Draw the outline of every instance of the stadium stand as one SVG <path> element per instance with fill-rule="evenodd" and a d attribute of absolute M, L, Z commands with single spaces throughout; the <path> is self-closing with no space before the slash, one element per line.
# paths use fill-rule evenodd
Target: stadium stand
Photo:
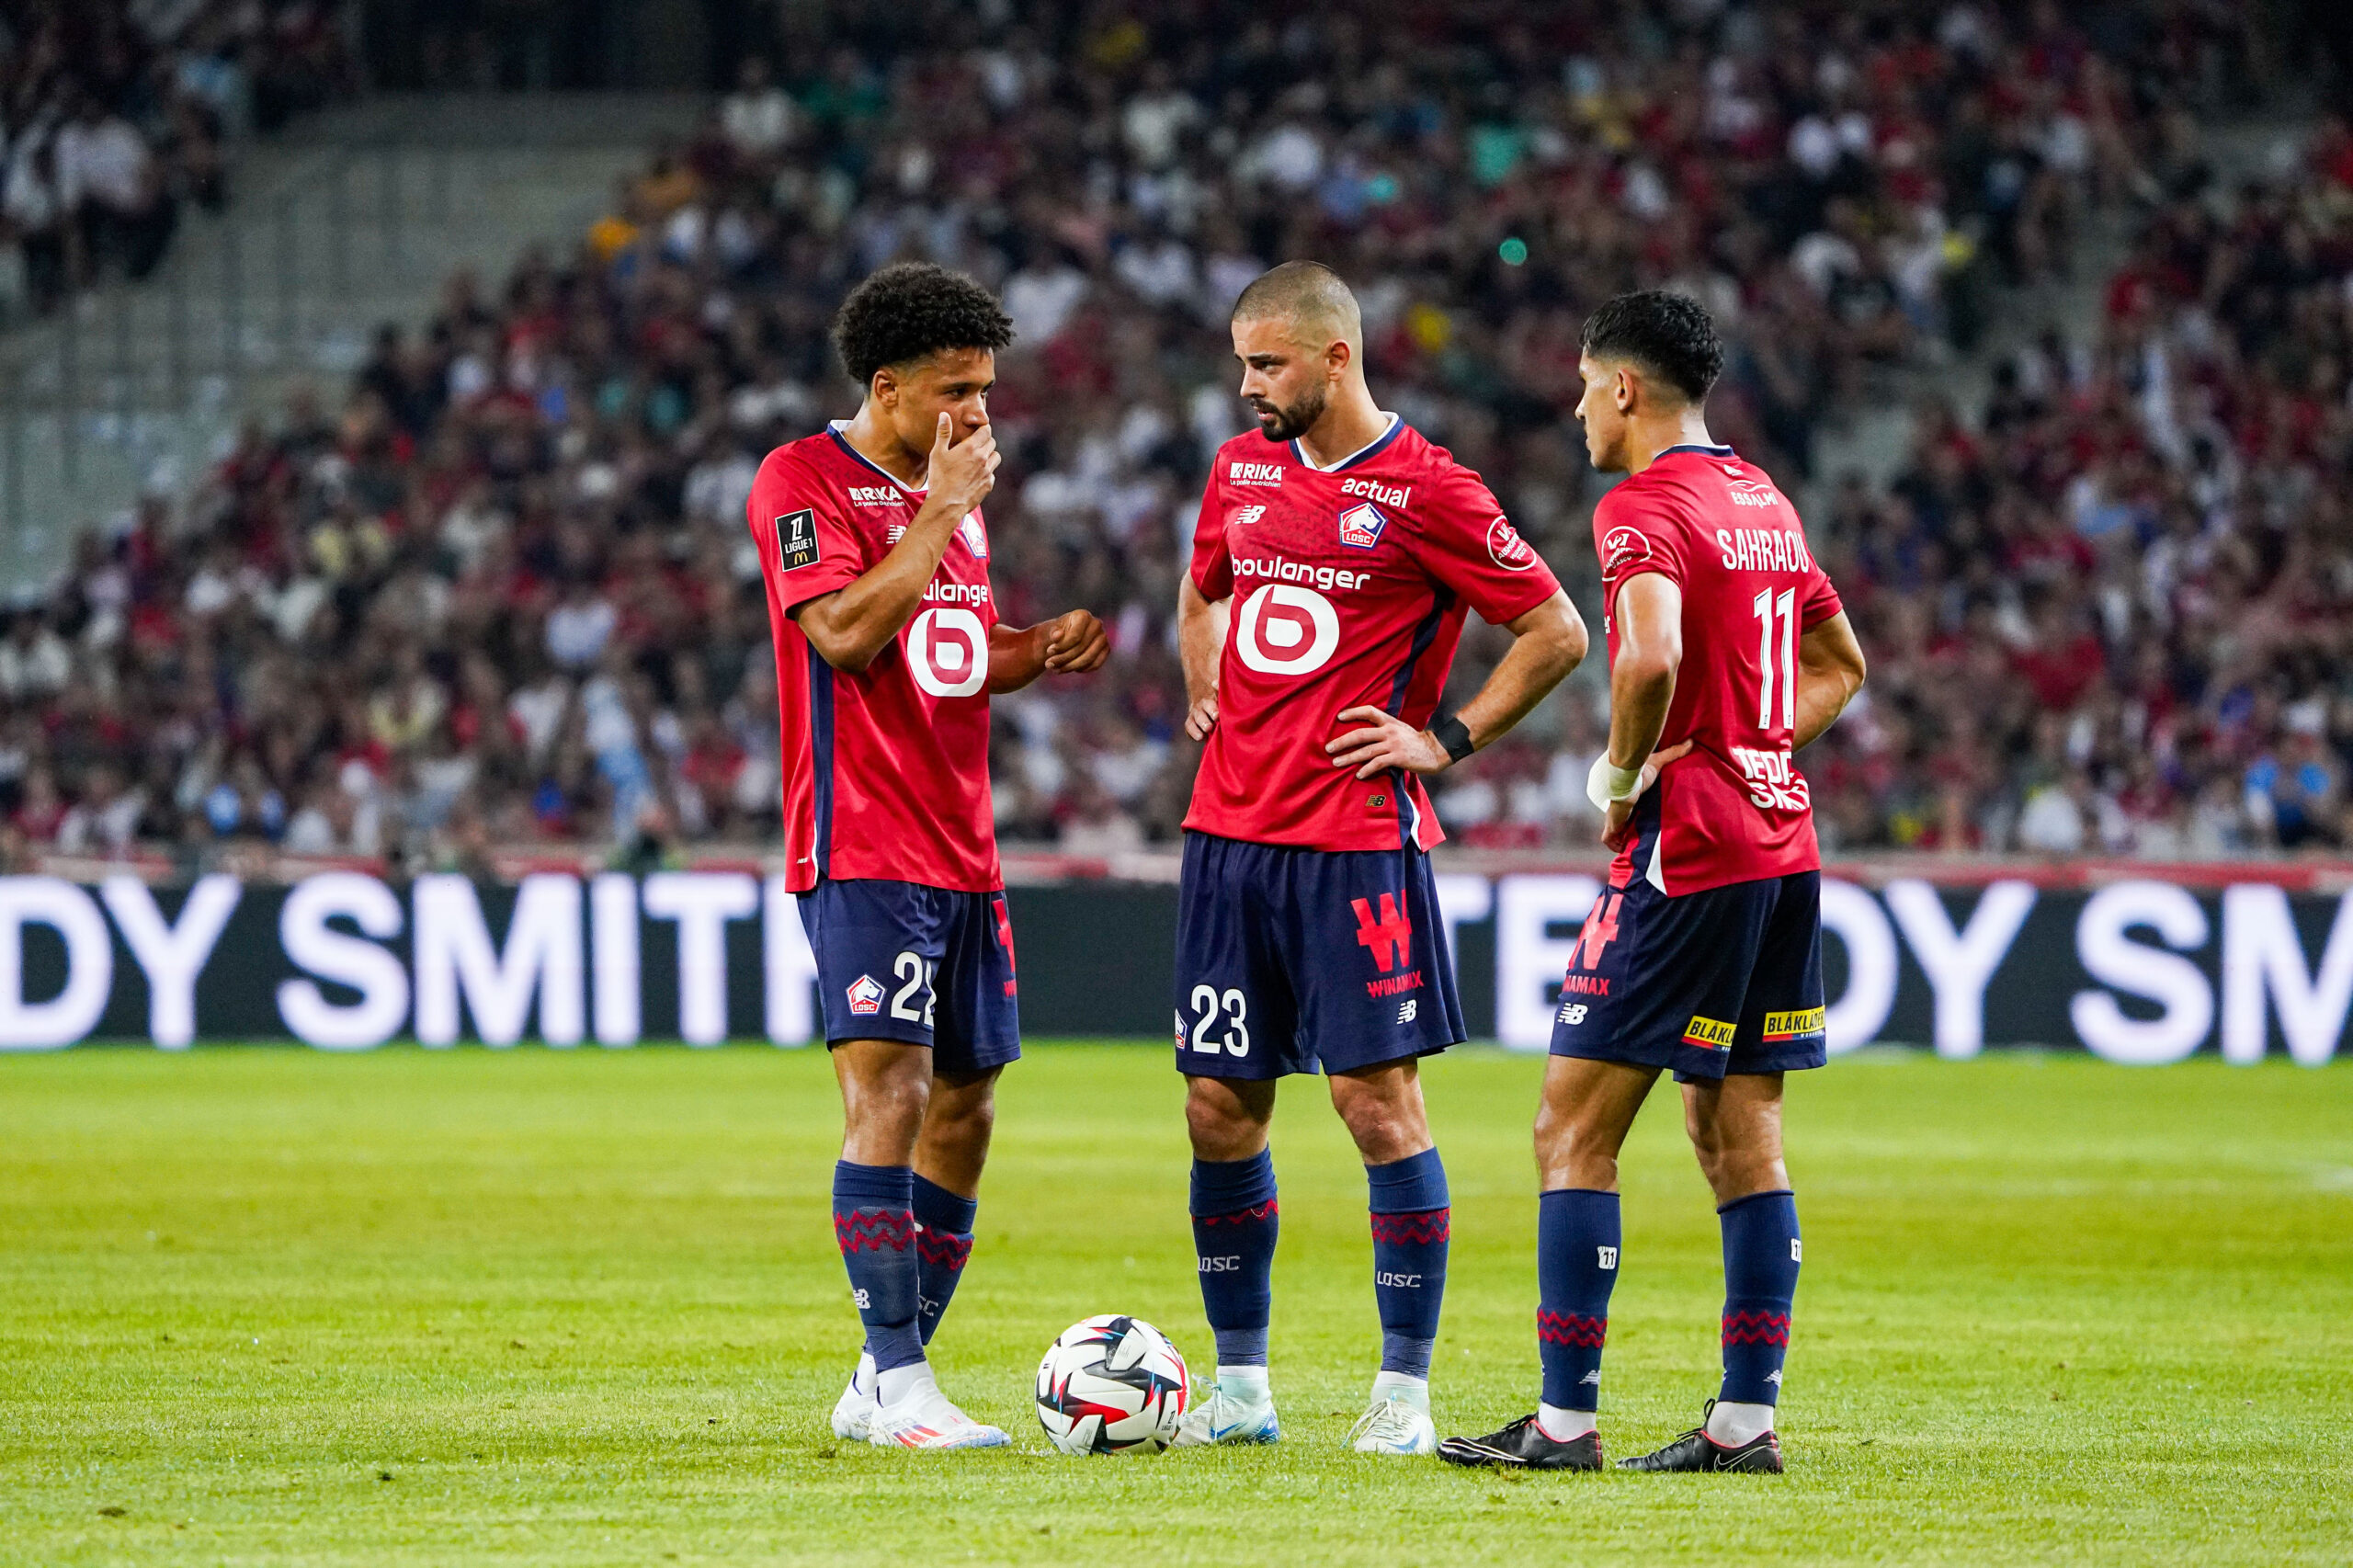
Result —
<path fill-rule="evenodd" d="M 2248 45 L 2229 6 L 2114 8 L 2095 36 L 2047 4 L 2010 22 L 1990 8 L 1677 7 L 1674 25 L 1583 7 L 1495 28 L 1472 7 L 1406 7 L 1382 28 L 1340 7 L 1273 20 L 1242 6 L 1175 6 L 943 13 L 924 40 L 807 35 L 745 74 L 690 143 L 660 149 L 572 254 L 533 254 L 494 289 L 460 276 L 423 333 L 388 328 L 339 407 L 301 403 L 247 434 L 181 508 L 152 501 L 123 537 L 87 540 L 70 578 L 0 638 L 0 790 L 16 854 L 232 843 L 462 866 L 535 840 L 656 860 L 699 840 L 754 846 L 773 831 L 777 733 L 760 583 L 740 516 L 759 456 L 855 403 L 824 343 L 830 306 L 866 270 L 905 254 L 961 266 L 1000 289 L 1019 332 L 993 404 L 1009 460 L 988 506 L 1006 617 L 1084 603 L 1114 627 L 1116 678 L 1001 701 L 994 760 L 1005 836 L 1104 855 L 1174 837 L 1191 774 L 1168 624 L 1204 459 L 1241 425 L 1222 326 L 1232 295 L 1270 260 L 1313 254 L 1358 283 L 1381 397 L 1486 474 L 1521 528 L 1591 602 L 1590 477 L 1566 424 L 1583 312 L 1616 290 L 1663 281 L 1705 299 L 1734 345 L 1714 427 L 1797 487 L 1823 480 L 1814 526 L 1877 659 L 1872 702 L 1812 765 L 1839 845 L 2194 850 L 2330 842 L 2353 704 L 2329 707 L 2353 562 L 2319 466 L 2343 460 L 2345 141 L 2321 146 L 2311 182 L 2239 196 L 2227 219 L 2194 187 L 2192 109 L 2234 90 Z M 1884 494 L 1813 474 L 1819 428 L 1967 353 L 2010 288 L 2065 272 L 2093 210 L 2152 213 L 2100 340 L 2018 355 L 1982 423 L 1924 417 L 1914 460 Z M 1552 735 L 1498 745 L 1449 782 L 1440 810 L 1472 845 L 1589 844 L 1581 780 L 1600 736 L 1588 683 L 1554 703 Z M 1495 646 L 1472 636 L 1456 678 L 1475 683 Z"/>
<path fill-rule="evenodd" d="M 110 267 L 136 279 L 150 273 L 165 253 L 185 204 L 217 210 L 229 199 L 226 140 L 251 131 L 275 131 L 296 114 L 353 92 L 358 76 L 328 6 L 314 0 L 16 0 L 0 9 L 0 318 L 49 311 Z"/>

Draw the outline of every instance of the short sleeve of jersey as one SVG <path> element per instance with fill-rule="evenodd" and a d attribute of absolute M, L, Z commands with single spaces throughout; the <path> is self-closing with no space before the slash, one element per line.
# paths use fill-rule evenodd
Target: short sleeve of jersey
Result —
<path fill-rule="evenodd" d="M 1651 572 L 1665 576 L 1681 587 L 1686 584 L 1685 528 L 1660 496 L 1630 492 L 1629 485 L 1622 483 L 1603 495 L 1594 513 L 1595 543 L 1603 578 L 1606 605 L 1613 601 L 1617 588 L 1628 578 Z"/>
<path fill-rule="evenodd" d="M 764 563 L 776 581 L 781 608 L 789 611 L 810 600 L 847 585 L 866 571 L 865 545 L 843 517 L 836 495 L 822 476 L 781 450 L 771 454 L 757 474 L 746 506 L 748 522 Z"/>
<path fill-rule="evenodd" d="M 1415 552 L 1421 566 L 1491 624 L 1502 625 L 1528 612 L 1560 590 L 1557 579 L 1534 549 L 1518 535 L 1488 487 L 1472 471 L 1455 467 L 1443 474 L 1423 515 Z"/>
<path fill-rule="evenodd" d="M 1233 588 L 1231 558 L 1226 548 L 1225 528 L 1217 483 L 1214 473 L 1207 483 L 1197 521 L 1190 571 L 1194 585 L 1205 599 L 1213 603 L 1230 597 Z"/>
<path fill-rule="evenodd" d="M 1801 631 L 1808 631 L 1840 613 L 1844 608 L 1840 597 L 1825 573 L 1817 562 L 1813 564 L 1799 618 Z M 1807 552 L 1811 561 L 1811 548 Z"/>

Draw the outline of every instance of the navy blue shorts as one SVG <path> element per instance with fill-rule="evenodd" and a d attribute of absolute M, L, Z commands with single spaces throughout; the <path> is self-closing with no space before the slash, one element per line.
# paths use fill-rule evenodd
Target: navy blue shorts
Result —
<path fill-rule="evenodd" d="M 1315 1071 L 1347 1072 L 1440 1051 L 1466 1038 L 1428 857 L 1417 849 L 1336 852 L 1248 843 L 1188 832 L 1183 852 L 1177 932 L 1175 1041 L 1178 1070 L 1196 1075 L 1262 1080 Z"/>
<path fill-rule="evenodd" d="M 932 1048 L 934 1072 L 972 1072 L 1000 1066 L 1020 1056 L 1015 960 L 1009 917 L 1003 893 L 961 892 L 885 880 L 827 880 L 800 897 L 801 917 L 816 962 L 828 1046 L 854 1040 L 896 1040 Z"/>
<path fill-rule="evenodd" d="M 1563 983 L 1550 1047 L 1552 1054 L 1672 1069 L 1679 1082 L 1809 1069 L 1825 1064 L 1819 872 L 1804 871 L 1670 897 L 1640 879 L 1625 889 L 1606 888 L 1586 918 Z"/>

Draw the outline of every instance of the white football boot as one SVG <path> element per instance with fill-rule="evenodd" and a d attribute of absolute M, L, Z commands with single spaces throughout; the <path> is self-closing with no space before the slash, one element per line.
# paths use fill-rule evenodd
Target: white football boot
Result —
<path fill-rule="evenodd" d="M 836 1437 L 848 1441 L 866 1441 L 877 1403 L 877 1376 L 871 1355 L 861 1353 L 849 1382 L 831 1413 L 831 1427 Z"/>
<path fill-rule="evenodd" d="M 1184 1447 L 1221 1444 L 1269 1444 L 1280 1441 L 1280 1428 L 1265 1373 L 1261 1369 L 1256 1378 L 1225 1376 L 1196 1385 L 1200 1402 L 1183 1420 L 1170 1446 Z"/>
<path fill-rule="evenodd" d="M 1350 1430 L 1347 1440 L 1356 1452 L 1402 1456 L 1434 1453 L 1438 1443 L 1432 1418 L 1426 1407 L 1403 1390 L 1392 1387 L 1381 1392 Z"/>
<path fill-rule="evenodd" d="M 953 1404 L 937 1385 L 929 1367 L 923 1367 L 903 1397 L 893 1403 L 877 1404 L 868 1422 L 867 1441 L 877 1448 L 935 1450 L 1009 1447 L 1010 1438 L 1003 1430 L 974 1421 Z"/>

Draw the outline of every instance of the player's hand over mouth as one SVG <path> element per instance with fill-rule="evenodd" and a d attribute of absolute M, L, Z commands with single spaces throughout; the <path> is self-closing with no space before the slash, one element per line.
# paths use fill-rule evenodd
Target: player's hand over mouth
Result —
<path fill-rule="evenodd" d="M 1367 727 L 1348 731 L 1325 744 L 1336 767 L 1355 767 L 1357 778 L 1364 779 L 1394 768 L 1425 775 L 1437 774 L 1450 765 L 1451 759 L 1442 744 L 1427 731 L 1415 728 L 1376 706 L 1363 705 L 1343 710 L 1337 717 L 1340 722 L 1358 722 Z"/>
<path fill-rule="evenodd" d="M 1644 764 L 1635 794 L 1622 801 L 1612 802 L 1607 812 L 1601 837 L 1604 846 L 1613 851 L 1622 849 L 1631 834 L 1631 824 L 1634 804 L 1655 780 L 1660 771 L 1690 752 L 1694 743 L 1688 741 L 1654 752 Z"/>
<path fill-rule="evenodd" d="M 1044 668 L 1050 674 L 1084 674 L 1097 669 L 1107 661 L 1109 647 L 1107 631 L 1096 616 L 1086 609 L 1074 609 L 1048 623 L 1045 643 Z"/>
<path fill-rule="evenodd" d="M 930 497 L 953 510 L 960 517 L 976 508 L 993 489 L 995 474 L 1002 460 L 991 426 L 984 426 L 961 442 L 953 444 L 953 421 L 943 412 L 938 418 L 935 442 L 930 453 L 926 478 Z"/>

